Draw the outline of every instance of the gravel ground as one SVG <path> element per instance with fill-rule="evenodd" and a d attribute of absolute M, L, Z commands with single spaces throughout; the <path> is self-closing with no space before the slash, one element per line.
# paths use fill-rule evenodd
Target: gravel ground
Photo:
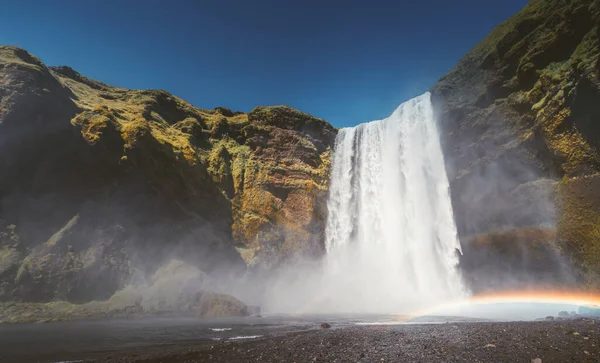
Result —
<path fill-rule="evenodd" d="M 193 346 L 169 346 L 120 353 L 96 358 L 101 362 L 160 362 L 164 363 L 183 362 L 191 363 L 200 362 L 529 362 L 537 358 L 544 362 L 600 362 L 600 321 L 580 318 L 574 320 L 529 322 L 491 323 L 454 323 L 422 325 L 368 326 L 355 326 L 324 329 L 244 341 L 203 343 Z"/>

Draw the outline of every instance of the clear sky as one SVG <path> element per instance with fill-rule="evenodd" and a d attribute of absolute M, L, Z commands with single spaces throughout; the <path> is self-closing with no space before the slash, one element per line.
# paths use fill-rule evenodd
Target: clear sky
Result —
<path fill-rule="evenodd" d="M 401 102 L 423 93 L 496 25 L 522 8 L 528 0 L 359 0 L 163 0 L 77 0 L 0 0 L 0 43 L 24 47 L 49 65 L 69 65 L 84 75 L 118 86 L 141 89 L 165 89 L 199 107 L 208 108 L 222 106 L 241 111 L 250 111 L 254 106 L 285 104 L 326 119 L 339 128 L 388 116 Z"/>

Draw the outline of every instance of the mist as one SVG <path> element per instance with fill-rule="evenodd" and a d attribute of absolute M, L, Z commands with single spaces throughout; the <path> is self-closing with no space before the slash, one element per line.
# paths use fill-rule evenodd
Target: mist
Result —
<path fill-rule="evenodd" d="M 309 229 L 315 241 L 325 227 L 320 256 L 285 256 L 280 263 L 258 267 L 242 259 L 239 250 L 244 242 L 234 240 L 231 193 L 223 193 L 203 166 L 172 165 L 178 159 L 169 148 L 166 152 L 140 133 L 137 148 L 127 149 L 118 131 L 108 124 L 102 144 L 89 144 L 85 134 L 87 118 L 81 116 L 75 134 L 69 121 L 77 114 L 86 115 L 74 102 L 73 94 L 47 68 L 41 68 L 42 79 L 18 86 L 42 95 L 43 79 L 50 79 L 53 92 L 37 100 L 44 107 L 40 119 L 46 121 L 44 132 L 34 138 L 30 149 L 23 140 L 26 129 L 18 120 L 32 118 L 27 108 L 10 111 L 2 127 L 10 127 L 2 138 L 2 166 L 11 172 L 0 177 L 3 251 L 1 299 L 43 303 L 58 300 L 81 304 L 96 300 L 108 300 L 147 311 L 185 311 L 208 292 L 227 294 L 272 313 L 406 313 L 447 300 L 459 299 L 483 292 L 533 288 L 575 287 L 581 280 L 557 245 L 555 192 L 559 173 L 552 167 L 542 168 L 529 151 L 538 147 L 543 159 L 549 156 L 536 137 L 520 144 L 499 128 L 490 128 L 473 144 L 471 136 L 483 131 L 475 128 L 456 140 L 449 131 L 455 127 L 436 114 L 429 93 L 402 104 L 389 118 L 339 131 L 335 147 L 325 217 Z M 304 134 L 314 144 L 315 154 L 303 155 L 311 162 L 325 151 L 334 134 L 332 127 L 319 124 L 324 130 L 302 127 L 284 132 Z M 278 191 L 276 197 L 265 192 L 254 197 L 288 198 L 287 191 Z M 258 256 L 280 251 L 265 245 Z M 169 96 L 159 92 L 153 95 L 168 104 Z M 64 103 L 69 106 L 57 111 L 52 105 Z M 301 146 L 284 152 L 301 153 Z M 295 122 L 296 112 L 284 116 Z M 284 243 L 280 236 L 268 243 Z M 491 124 L 502 124 L 491 115 Z M 277 221 L 268 221 L 278 230 Z M 505 137 L 489 137 L 493 132 Z M 284 235 L 284 226 L 276 232 Z"/>
<path fill-rule="evenodd" d="M 256 285 L 263 286 L 262 295 L 237 291 L 267 311 L 297 314 L 410 314 L 440 305 L 442 301 L 468 301 L 470 296 L 485 293 L 535 289 L 553 291 L 572 290 L 579 285 L 571 263 L 558 246 L 555 226 L 557 182 L 551 170 L 544 170 L 519 153 L 506 153 L 495 159 L 485 153 L 501 146 L 485 144 L 466 151 L 474 159 L 489 159 L 488 163 L 479 162 L 466 173 L 451 155 L 444 161 L 438 140 L 442 138 L 435 126 L 439 123 L 429 105 L 419 100 L 430 100 L 427 94 L 403 105 L 388 119 L 341 130 L 336 141 L 328 203 L 328 216 L 325 240 L 326 252 L 320 259 L 298 260 L 277 270 Z M 554 315 L 560 310 L 569 309 L 576 305 L 516 303 L 498 306 L 465 304 L 461 307 L 438 313 L 500 320 L 541 318 L 543 314 Z M 414 125 L 427 125 L 429 121 L 433 127 L 422 139 Z"/>
<path fill-rule="evenodd" d="M 326 253 L 320 260 L 304 261 L 279 269 L 265 283 L 265 298 L 262 304 L 266 311 L 311 314 L 318 313 L 341 314 L 353 313 L 380 314 L 407 314 L 425 306 L 432 306 L 443 300 L 468 297 L 469 293 L 460 276 L 456 252 L 461 250 L 454 222 L 444 164 L 429 94 L 428 93 L 403 104 L 387 119 L 340 130 L 336 141 L 332 169 L 325 240 Z"/>

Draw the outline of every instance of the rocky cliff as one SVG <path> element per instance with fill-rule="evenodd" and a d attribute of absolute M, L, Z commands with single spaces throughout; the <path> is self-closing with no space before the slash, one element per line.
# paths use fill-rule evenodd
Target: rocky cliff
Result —
<path fill-rule="evenodd" d="M 211 110 L 200 109 L 165 91 L 154 90 L 140 91 L 114 87 L 88 78 L 67 67 L 49 67 L 23 49 L 2 45 L 0 53 L 0 300 L 40 302 L 58 299 L 77 303 L 107 298 L 134 278 L 148 279 L 161 266 L 174 259 L 199 268 L 206 273 L 239 274 L 249 266 L 256 268 L 273 266 L 300 254 L 314 254 L 322 251 L 328 171 L 336 130 L 325 121 L 285 106 L 259 107 L 246 114 L 222 108 Z"/>
<path fill-rule="evenodd" d="M 497 27 L 432 88 L 432 92 L 439 116 L 453 203 L 460 235 L 465 249 L 465 260 L 478 253 L 469 255 L 470 248 L 480 249 L 483 235 L 495 231 L 536 226 L 557 227 L 556 233 L 534 233 L 535 238 L 524 238 L 518 248 L 527 249 L 540 242 L 540 238 L 557 248 L 558 253 L 578 267 L 574 274 L 576 279 L 587 286 L 600 286 L 600 201 L 599 197 L 600 145 L 600 2 L 592 0 L 532 0 L 523 10 Z M 504 251 L 498 248 L 497 236 L 489 238 L 490 250 L 499 260 L 503 254 L 520 255 L 504 245 Z M 558 267 L 547 258 L 539 258 L 536 263 L 547 271 L 556 271 Z M 525 260 L 517 258 L 515 265 L 524 264 Z"/>
<path fill-rule="evenodd" d="M 336 130 L 327 122 L 285 106 L 258 107 L 246 114 L 225 109 L 202 110 L 164 91 L 120 89 L 86 77 L 67 67 L 49 67 L 22 49 L 5 46 L 0 51 L 0 300 L 38 302 L 61 300 L 78 303 L 107 298 L 132 281 L 140 281 L 151 289 L 159 271 L 197 267 L 198 274 L 238 275 L 249 267 L 258 270 L 273 268 L 297 256 L 322 254 L 329 167 Z M 593 0 L 532 0 L 523 10 L 496 28 L 431 89 L 438 113 L 454 211 L 464 251 L 460 264 L 475 290 L 546 284 L 600 286 L 600 2 Z M 185 298 L 187 304 L 209 294 L 200 291 Z"/>

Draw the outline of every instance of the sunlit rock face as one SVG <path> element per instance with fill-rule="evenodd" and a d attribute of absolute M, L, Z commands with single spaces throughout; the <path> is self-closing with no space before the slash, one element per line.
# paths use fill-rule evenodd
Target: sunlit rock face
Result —
<path fill-rule="evenodd" d="M 330 156 L 336 130 L 325 121 L 285 106 L 259 107 L 247 114 L 222 108 L 212 110 L 200 109 L 164 91 L 156 90 L 139 91 L 114 87 L 85 77 L 67 67 L 47 67 L 37 58 L 18 47 L 0 47 L 0 254 L 0 300 L 44 301 L 59 299 L 77 302 L 106 298 L 130 281 L 134 271 L 150 277 L 165 262 L 175 258 L 190 264 L 209 274 L 237 275 L 250 266 L 257 268 L 276 266 L 299 254 L 317 254 L 323 251 L 325 204 Z"/>
<path fill-rule="evenodd" d="M 600 169 L 598 118 L 600 114 L 599 33 L 600 9 L 596 0 L 532 0 L 523 10 L 496 28 L 432 88 L 433 98 L 438 113 L 457 226 L 466 252 L 473 236 L 515 228 L 554 227 L 559 229 L 544 242 L 567 253 L 561 258 L 575 261 L 577 271 L 573 272 L 578 282 L 588 286 L 599 286 L 600 254 L 594 253 L 600 245 L 597 233 L 600 211 L 595 192 L 600 186 L 595 176 Z M 500 258 L 507 249 L 491 249 Z M 522 240 L 518 247 L 528 248 L 528 240 Z"/>

